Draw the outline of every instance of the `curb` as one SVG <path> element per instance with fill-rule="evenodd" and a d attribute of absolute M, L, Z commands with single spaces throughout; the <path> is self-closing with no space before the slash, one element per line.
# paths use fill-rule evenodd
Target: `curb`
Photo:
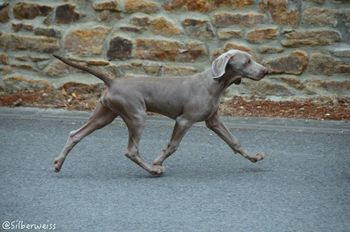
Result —
<path fill-rule="evenodd" d="M 254 117 L 250 118 L 246 117 L 221 117 L 227 127 L 234 129 L 265 130 L 291 130 L 301 132 L 322 133 L 343 133 L 350 134 L 350 125 L 349 121 L 315 120 L 305 119 L 274 118 L 258 118 Z M 5 107 L 0 107 L 0 118 L 6 118 L 10 117 L 15 119 L 32 120 L 42 120 L 85 121 L 92 112 L 76 111 L 68 111 L 61 109 L 50 109 L 19 107 L 15 108 Z M 174 121 L 164 116 L 148 116 L 147 120 L 147 124 L 173 125 Z M 205 127 L 205 123 L 201 122 L 194 125 L 196 126 Z M 124 124 L 122 120 L 119 118 L 114 122 Z"/>

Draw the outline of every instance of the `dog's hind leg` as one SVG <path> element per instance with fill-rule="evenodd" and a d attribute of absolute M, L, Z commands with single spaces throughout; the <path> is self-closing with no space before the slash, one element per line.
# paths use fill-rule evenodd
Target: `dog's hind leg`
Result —
<path fill-rule="evenodd" d="M 102 128 L 113 121 L 118 115 L 109 109 L 98 102 L 96 107 L 94 111 L 86 123 L 82 127 L 77 130 L 70 132 L 66 143 L 60 154 L 54 159 L 54 169 L 56 173 L 60 171 L 65 160 L 67 156 L 74 146 L 85 137 L 93 132 L 98 129 Z"/>

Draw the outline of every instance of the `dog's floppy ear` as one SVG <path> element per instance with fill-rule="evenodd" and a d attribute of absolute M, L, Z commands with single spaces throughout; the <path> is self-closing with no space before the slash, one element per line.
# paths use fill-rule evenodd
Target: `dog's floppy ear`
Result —
<path fill-rule="evenodd" d="M 224 53 L 214 60 L 211 67 L 212 75 L 212 76 L 214 79 L 219 78 L 225 74 L 225 70 L 228 62 L 237 52 L 238 51 L 233 49 Z"/>

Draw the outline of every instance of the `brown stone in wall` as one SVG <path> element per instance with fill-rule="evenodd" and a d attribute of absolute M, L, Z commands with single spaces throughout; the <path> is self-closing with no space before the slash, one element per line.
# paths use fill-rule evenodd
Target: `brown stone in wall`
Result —
<path fill-rule="evenodd" d="M 48 81 L 46 80 L 34 80 L 28 79 L 22 76 L 16 76 L 7 77 L 3 79 L 4 84 L 4 88 L 9 91 L 23 90 L 26 89 L 30 90 L 37 89 L 35 90 L 42 89 L 51 89 L 52 87 Z"/>
<path fill-rule="evenodd" d="M 122 13 L 118 11 L 104 10 L 102 11 L 98 11 L 97 16 L 98 21 L 110 21 L 118 19 L 116 20 L 118 20 L 123 18 L 123 14 Z"/>
<path fill-rule="evenodd" d="M 61 37 L 61 33 L 55 29 L 51 28 L 47 28 L 41 27 L 34 28 L 34 26 L 30 24 L 18 23 L 12 23 L 12 29 L 14 32 L 25 31 L 34 32 L 35 35 L 40 35 L 50 37 L 54 37 L 59 38 Z"/>
<path fill-rule="evenodd" d="M 198 59 L 199 61 L 201 58 L 206 60 L 208 52 L 205 43 L 196 41 L 191 41 L 184 44 L 184 48 L 182 49 L 180 49 L 178 59 L 179 62 L 193 62 Z"/>
<path fill-rule="evenodd" d="M 68 24 L 76 21 L 79 20 L 80 16 L 80 14 L 75 11 L 75 6 L 70 4 L 64 4 L 66 5 L 61 5 L 56 7 L 55 12 L 55 22 L 59 24 Z"/>
<path fill-rule="evenodd" d="M 8 65 L 4 65 L 0 66 L 0 73 L 3 75 L 9 74 L 12 70 L 10 66 Z M 2 88 L 0 85 L 0 90 Z"/>
<path fill-rule="evenodd" d="M 122 69 L 125 74 L 126 72 L 126 76 L 129 76 L 134 74 L 138 75 L 139 74 L 143 74 L 155 76 L 165 76 L 169 75 L 176 76 L 181 76 L 190 75 L 195 73 L 199 71 L 195 68 L 191 66 L 177 65 L 170 64 L 166 64 L 159 62 L 152 62 L 146 61 L 148 62 L 137 60 L 135 60 L 130 62 L 119 65 L 118 68 Z"/>
<path fill-rule="evenodd" d="M 129 39 L 121 37 L 122 36 L 117 36 L 113 38 L 112 38 L 109 43 L 109 48 L 107 52 L 107 58 L 108 56 L 109 60 L 116 59 L 125 60 L 131 58 L 132 50 L 133 46 L 132 41 L 129 40 Z"/>
<path fill-rule="evenodd" d="M 60 24 L 68 24 L 79 20 L 80 16 L 80 14 L 79 13 L 75 11 L 75 5 L 67 4 L 63 4 L 65 5 L 60 5 L 56 7 L 54 11 L 49 15 L 48 16 L 44 21 L 45 24 L 51 24 L 55 23 Z"/>
<path fill-rule="evenodd" d="M 0 53 L 0 64 L 7 65 L 9 64 L 9 60 L 8 55 L 4 53 Z"/>
<path fill-rule="evenodd" d="M 214 31 L 212 26 L 210 22 L 208 20 L 191 18 L 187 18 L 182 21 L 182 24 L 185 29 L 186 33 L 193 37 L 195 37 L 201 39 L 210 39 L 214 37 L 215 37 Z"/>
<path fill-rule="evenodd" d="M 271 54 L 280 53 L 284 51 L 284 48 L 279 45 L 278 45 L 274 43 L 270 43 L 272 44 L 268 44 L 262 45 L 258 47 L 258 51 L 261 53 L 267 54 Z"/>
<path fill-rule="evenodd" d="M 345 10 L 344 14 L 345 16 L 345 22 L 350 23 L 350 9 L 346 9 L 348 10 Z"/>
<path fill-rule="evenodd" d="M 326 0 L 307 0 L 318 4 L 323 4 L 325 1 Z"/>
<path fill-rule="evenodd" d="M 50 77 L 56 77 L 68 75 L 72 73 L 82 72 L 83 71 L 74 68 L 56 59 L 54 60 L 44 68 L 42 72 L 46 75 Z"/>
<path fill-rule="evenodd" d="M 145 74 L 150 75 L 157 76 L 161 75 L 161 70 L 163 66 L 163 64 L 162 63 L 146 61 L 134 60 L 133 61 L 120 64 L 118 67 L 120 69 L 128 76 L 131 74 Z"/>
<path fill-rule="evenodd" d="M 13 58 L 16 60 L 20 61 L 24 61 L 29 62 L 29 61 L 36 62 L 46 61 L 52 58 L 49 54 L 41 55 L 34 55 L 28 54 L 30 55 L 22 55 L 14 56 Z"/>
<path fill-rule="evenodd" d="M 235 49 L 247 52 L 250 52 L 251 50 L 251 49 L 247 44 L 234 42 L 231 41 L 231 42 L 226 43 L 224 47 L 224 52 L 225 52 L 231 49 Z"/>
<path fill-rule="evenodd" d="M 9 4 L 7 3 L 4 3 L 0 4 L 0 23 L 4 23 L 8 22 L 9 18 Z"/>
<path fill-rule="evenodd" d="M 260 4 L 259 4 L 261 9 L 269 12 L 274 22 L 281 25 L 289 25 L 296 26 L 299 24 L 300 20 L 300 13 L 298 9 L 294 7 L 292 9 L 288 9 L 290 8 L 289 6 L 291 1 L 285 0 L 260 0 Z"/>
<path fill-rule="evenodd" d="M 150 22 L 150 28 L 152 32 L 156 34 L 168 36 L 179 35 L 183 33 L 181 29 L 175 25 L 175 23 L 169 20 L 162 16 L 154 19 Z"/>
<path fill-rule="evenodd" d="M 93 55 L 98 55 L 102 53 L 103 45 L 105 39 L 108 34 L 111 30 L 111 28 L 102 26 L 98 26 L 90 29 L 78 29 L 70 31 L 67 35 L 64 42 L 64 46 L 68 51 L 78 55 L 86 56 Z"/>
<path fill-rule="evenodd" d="M 20 23 L 12 23 L 12 29 L 14 32 L 23 31 L 33 31 L 33 25 Z"/>
<path fill-rule="evenodd" d="M 335 66 L 334 73 L 344 73 L 349 74 L 350 72 L 350 65 L 348 62 L 347 64 L 342 62 L 343 63 L 339 63 Z"/>
<path fill-rule="evenodd" d="M 59 43 L 57 39 L 55 38 L 46 37 L 42 36 L 35 36 L 19 35 L 11 33 L 4 33 L 0 34 L 0 45 L 3 49 L 18 50 L 28 50 L 40 52 L 49 53 L 53 52 L 59 49 Z"/>
<path fill-rule="evenodd" d="M 311 72 L 315 74 L 322 74 L 331 75 L 337 73 L 350 73 L 350 64 L 345 62 L 340 59 L 327 54 L 317 53 L 312 53 L 310 57 L 310 63 L 309 67 L 310 71 Z"/>
<path fill-rule="evenodd" d="M 313 8 L 308 8 L 304 10 L 303 15 L 303 22 L 306 24 L 318 26 L 331 26 L 335 27 L 338 23 L 338 11 L 335 9 L 326 8 L 312 7 Z"/>
<path fill-rule="evenodd" d="M 126 25 L 121 25 L 119 28 L 119 30 L 125 32 L 140 33 L 143 31 L 143 28 L 141 27 Z"/>
<path fill-rule="evenodd" d="M 217 35 L 219 39 L 224 40 L 230 39 L 233 38 L 241 38 L 242 36 L 242 29 L 230 28 L 222 28 L 217 30 Z"/>
<path fill-rule="evenodd" d="M 61 38 L 61 32 L 57 30 L 52 28 L 47 28 L 39 27 L 34 29 L 34 34 L 37 35 L 45 36 L 50 37 Z"/>
<path fill-rule="evenodd" d="M 278 35 L 278 28 L 276 27 L 272 27 L 268 28 L 260 28 L 254 29 L 248 32 L 247 35 L 247 40 L 252 43 L 260 43 L 264 42 L 268 40 L 276 39 Z"/>
<path fill-rule="evenodd" d="M 349 0 L 334 0 L 331 2 L 333 2 L 339 5 L 340 4 L 345 3 L 349 3 Z"/>
<path fill-rule="evenodd" d="M 228 27 L 236 25 L 243 26 L 251 27 L 265 22 L 265 19 L 264 14 L 257 13 L 253 12 L 243 13 L 223 12 L 219 12 L 214 14 L 213 19 L 213 24 L 218 27 Z"/>
<path fill-rule="evenodd" d="M 226 43 L 225 43 L 224 47 L 220 49 L 218 49 L 212 53 L 212 57 L 213 59 L 226 52 L 232 49 L 241 50 L 241 51 L 250 52 L 251 50 L 251 49 L 247 44 L 243 43 L 240 43 L 231 41 Z"/>
<path fill-rule="evenodd" d="M 10 67 L 14 69 L 15 70 L 19 70 L 34 71 L 34 69 L 32 65 L 27 63 L 17 62 L 11 62 Z"/>
<path fill-rule="evenodd" d="M 191 66 L 187 66 L 169 65 L 165 65 L 162 69 L 162 74 L 164 75 L 168 75 L 181 76 L 190 75 L 198 72 L 199 71 L 195 68 Z"/>
<path fill-rule="evenodd" d="M 214 0 L 213 3 L 214 7 L 226 7 L 237 8 L 241 8 L 253 5 L 254 4 L 254 0 Z"/>
<path fill-rule="evenodd" d="M 348 29 L 349 34 L 350 32 L 350 9 L 346 9 L 348 10 L 345 10 L 344 15 L 344 20 L 345 24 Z"/>
<path fill-rule="evenodd" d="M 200 58 L 204 58 L 207 53 L 207 50 L 204 44 L 200 42 L 195 42 L 183 43 L 179 41 L 175 40 L 148 39 L 140 38 L 136 40 L 136 58 L 145 59 L 167 61 L 192 62 Z"/>
<path fill-rule="evenodd" d="M 290 96 L 294 96 L 293 89 L 288 86 L 287 84 L 276 81 L 274 81 L 270 78 L 265 78 L 257 82 L 253 81 L 242 81 L 241 86 L 240 88 L 244 89 L 245 93 L 249 92 L 249 95 L 261 97 L 274 96 L 279 96 L 283 97 Z"/>
<path fill-rule="evenodd" d="M 41 5 L 33 3 L 19 2 L 14 5 L 13 10 L 14 17 L 17 19 L 33 19 L 39 16 L 47 16 L 53 9 L 52 7 L 44 5 Z"/>
<path fill-rule="evenodd" d="M 312 46 L 327 45 L 335 43 L 340 41 L 341 39 L 341 35 L 339 31 L 327 29 L 313 29 L 309 30 L 285 30 L 283 33 L 283 39 L 281 40 L 281 44 L 286 47 L 291 47 Z"/>
<path fill-rule="evenodd" d="M 267 61 L 263 63 L 268 69 L 270 73 L 275 74 L 283 73 L 292 74 L 301 74 L 306 68 L 308 64 L 308 57 L 306 52 L 302 51 L 295 51 L 287 55 L 281 56 Z"/>
<path fill-rule="evenodd" d="M 130 23 L 133 25 L 141 27 L 146 27 L 150 25 L 150 21 L 151 21 L 149 17 L 147 15 L 143 15 L 143 14 L 141 15 L 135 15 L 130 18 Z"/>
<path fill-rule="evenodd" d="M 109 10 L 112 11 L 118 11 L 118 1 L 116 0 L 95 0 L 92 5 L 94 9 L 94 10 L 99 11 Z"/>
<path fill-rule="evenodd" d="M 254 4 L 254 0 L 167 0 L 163 5 L 164 9 L 169 11 L 172 10 L 178 10 L 178 9 L 191 11 L 195 11 L 204 13 L 209 11 L 212 9 L 216 9 L 221 7 L 232 8 L 241 8 L 253 5 Z"/>
<path fill-rule="evenodd" d="M 136 57 L 139 58 L 143 59 L 160 60 L 170 60 L 175 61 L 177 57 L 178 53 L 178 52 L 182 47 L 183 46 L 181 42 L 172 40 L 164 40 L 146 39 L 138 38 L 140 39 L 136 39 Z"/>
<path fill-rule="evenodd" d="M 50 77 L 59 77 L 68 75 L 74 73 L 81 73 L 86 74 L 86 72 L 82 71 L 71 66 L 67 65 L 59 60 L 55 59 L 53 61 L 44 68 L 42 72 L 46 75 Z M 79 59 L 69 58 L 69 60 L 82 65 L 86 65 L 98 70 L 98 69 L 113 78 L 116 77 L 120 76 L 120 75 L 115 65 L 110 63 L 110 62 L 103 60 L 83 60 Z"/>
<path fill-rule="evenodd" d="M 344 97 L 348 97 L 348 94 L 350 90 L 350 81 L 346 80 L 331 80 L 327 79 L 321 80 L 312 80 L 312 79 L 304 82 L 305 87 L 309 89 L 314 90 L 314 92 L 322 92 L 322 94 L 330 94 L 338 96 L 338 97 L 343 95 Z"/>
<path fill-rule="evenodd" d="M 160 8 L 159 4 L 157 2 L 146 0 L 126 0 L 124 4 L 124 11 L 127 13 L 141 12 L 149 14 L 158 12 Z"/>
<path fill-rule="evenodd" d="M 203 12 L 203 13 L 208 12 L 211 6 L 210 1 L 204 0 L 168 0 L 163 4 L 163 8 L 168 11 L 173 10 L 181 9 L 184 10 L 192 11 Z"/>

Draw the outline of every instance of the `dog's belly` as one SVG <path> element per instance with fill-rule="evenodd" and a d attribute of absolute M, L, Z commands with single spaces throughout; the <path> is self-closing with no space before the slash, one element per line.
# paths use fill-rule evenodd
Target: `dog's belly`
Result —
<path fill-rule="evenodd" d="M 146 110 L 149 112 L 157 113 L 168 117 L 174 119 L 175 119 L 180 115 L 182 114 L 183 110 L 183 105 L 176 103 L 178 104 L 173 104 L 175 103 L 171 101 L 167 101 L 161 100 L 163 101 L 153 102 L 154 101 L 149 102 L 145 102 L 146 104 Z"/>
<path fill-rule="evenodd" d="M 197 101 L 194 99 L 190 99 L 185 98 L 181 99 L 163 99 L 160 101 L 154 101 L 146 102 L 146 110 L 150 112 L 157 113 L 166 116 L 170 118 L 175 119 L 180 116 L 185 117 L 189 119 L 194 122 L 206 120 L 218 110 L 219 105 L 218 101 L 214 100 L 208 101 Z"/>

